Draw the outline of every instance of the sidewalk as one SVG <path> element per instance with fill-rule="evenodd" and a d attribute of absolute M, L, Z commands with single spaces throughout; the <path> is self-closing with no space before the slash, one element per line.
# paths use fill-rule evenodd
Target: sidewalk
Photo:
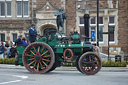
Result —
<path fill-rule="evenodd" d="M 102 66 L 101 71 L 106 72 L 128 72 L 128 64 L 127 67 L 103 67 Z M 0 64 L 0 68 L 7 69 L 25 69 L 23 70 L 27 69 L 23 66 L 18 66 L 5 64 Z M 77 71 L 76 67 L 65 67 L 64 66 L 56 68 L 57 71 Z"/>

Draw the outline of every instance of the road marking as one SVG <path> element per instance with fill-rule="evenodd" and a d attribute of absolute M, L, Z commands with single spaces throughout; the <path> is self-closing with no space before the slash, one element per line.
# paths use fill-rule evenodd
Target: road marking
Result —
<path fill-rule="evenodd" d="M 23 76 L 25 75 L 21 76 L 17 75 L 13 75 L 11 76 L 18 77 L 24 79 L 28 78 L 28 76 Z"/>
<path fill-rule="evenodd" d="M 6 84 L 19 82 L 23 80 L 16 80 L 14 81 L 4 82 L 0 83 L 0 85 Z"/>
<path fill-rule="evenodd" d="M 16 81 L 12 81 L 4 82 L 0 83 L 0 85 L 9 84 L 10 83 L 14 83 L 22 81 L 23 80 L 14 80 Z M 8 76 L 18 77 L 22 79 L 24 79 L 28 78 L 28 76 L 24 76 L 23 74 L 23 76 L 17 75 L 10 75 L 4 74 Z"/>

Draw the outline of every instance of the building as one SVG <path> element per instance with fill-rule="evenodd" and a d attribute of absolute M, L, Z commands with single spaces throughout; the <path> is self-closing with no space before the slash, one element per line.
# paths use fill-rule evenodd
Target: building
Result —
<path fill-rule="evenodd" d="M 90 29 L 89 33 L 91 38 L 93 33 L 94 34 L 96 35 L 93 35 L 93 39 L 91 39 L 92 43 L 95 43 L 97 40 L 96 36 L 97 32 L 97 25 L 96 27 L 97 20 L 96 22 L 97 17 L 96 12 L 97 12 L 96 7 L 96 0 L 0 0 L 0 40 L 3 41 L 7 41 L 11 40 L 15 41 L 18 35 L 22 34 L 23 35 L 27 35 L 29 27 L 30 27 L 32 23 L 35 23 L 36 25 L 37 30 L 39 34 L 43 34 L 43 30 L 49 28 L 57 29 L 56 28 L 56 18 L 54 15 L 58 8 L 61 7 L 65 12 L 67 16 L 67 18 L 65 22 L 65 32 L 68 36 L 72 30 L 73 31 L 74 26 L 82 36 L 84 33 L 83 15 L 86 13 L 90 15 Z M 128 56 L 128 44 L 127 39 L 128 33 L 127 35 L 128 29 L 127 30 L 128 24 L 128 0 L 99 0 L 100 2 L 100 7 L 99 16 L 100 14 L 99 21 L 99 41 L 102 51 L 105 51 L 108 45 L 108 35 L 103 35 L 102 32 L 108 32 L 108 30 L 111 30 L 110 39 L 110 45 L 120 45 L 122 50 L 125 54 L 125 56 Z"/>

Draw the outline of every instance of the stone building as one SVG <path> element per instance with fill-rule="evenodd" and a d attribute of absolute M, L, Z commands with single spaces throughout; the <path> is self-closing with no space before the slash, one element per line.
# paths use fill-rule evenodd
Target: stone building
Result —
<path fill-rule="evenodd" d="M 83 15 L 86 13 L 90 15 L 90 26 L 89 33 L 91 38 L 93 33 L 94 34 L 96 35 L 91 40 L 92 43 L 96 43 L 97 39 L 96 32 L 97 34 L 97 25 L 96 27 L 97 22 L 96 11 L 97 13 L 96 6 L 96 0 L 0 0 L 0 40 L 3 41 L 8 41 L 10 40 L 15 41 L 15 40 L 19 34 L 25 35 L 24 36 L 28 34 L 28 30 L 32 23 L 36 24 L 37 31 L 39 34 L 43 34 L 43 30 L 49 28 L 57 29 L 56 28 L 56 18 L 54 15 L 58 8 L 61 7 L 66 14 L 67 18 L 64 25 L 65 26 L 65 30 L 64 30 L 67 35 L 72 31 L 75 26 L 79 32 L 82 36 L 84 34 L 84 30 Z M 103 47 L 107 47 L 108 43 L 108 35 L 103 35 L 102 32 L 108 32 L 108 30 L 111 30 L 110 39 L 110 45 L 119 45 L 121 46 L 121 50 L 124 51 L 126 57 L 128 54 L 128 43 L 127 39 L 128 33 L 127 35 L 128 29 L 127 30 L 128 24 L 128 0 L 99 0 L 100 2 L 99 7 L 100 5 L 99 16 L 99 38 L 101 50 L 105 51 L 106 49 Z"/>

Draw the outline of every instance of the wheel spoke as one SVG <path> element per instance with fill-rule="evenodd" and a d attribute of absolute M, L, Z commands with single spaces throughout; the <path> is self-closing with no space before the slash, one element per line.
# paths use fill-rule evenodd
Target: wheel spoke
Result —
<path fill-rule="evenodd" d="M 34 60 L 34 58 L 30 58 L 32 59 L 27 59 L 30 60 Z"/>
<path fill-rule="evenodd" d="M 37 52 L 34 46 L 33 47 L 35 52 Z"/>
<path fill-rule="evenodd" d="M 44 59 L 42 59 L 42 60 L 50 62 L 50 60 Z"/>
<path fill-rule="evenodd" d="M 43 70 L 43 66 L 41 62 L 39 62 L 42 68 Z"/>
<path fill-rule="evenodd" d="M 45 63 L 45 65 L 47 68 L 47 64 L 43 61 L 42 61 L 44 65 Z"/>
<path fill-rule="evenodd" d="M 36 63 L 35 61 L 33 68 L 34 70 Z"/>
<path fill-rule="evenodd" d="M 38 46 L 38 53 L 40 49 L 40 46 Z"/>
<path fill-rule="evenodd" d="M 46 52 L 45 52 L 40 56 L 42 56 L 48 52 L 47 50 Z"/>
<path fill-rule="evenodd" d="M 31 50 L 30 51 L 35 57 L 35 53 Z"/>
<path fill-rule="evenodd" d="M 44 45 L 43 48 L 41 51 L 41 53 L 42 53 L 44 49 Z"/>
<path fill-rule="evenodd" d="M 35 62 L 34 60 L 33 63 L 32 61 L 29 65 L 28 63 L 29 66 Z"/>
<path fill-rule="evenodd" d="M 46 56 L 42 56 L 45 57 L 50 57 L 52 55 L 48 55 Z"/>
<path fill-rule="evenodd" d="M 37 73 L 39 70 L 39 62 L 37 65 Z"/>
<path fill-rule="evenodd" d="M 26 56 L 35 57 L 31 55 L 30 55 L 26 53 Z"/>

